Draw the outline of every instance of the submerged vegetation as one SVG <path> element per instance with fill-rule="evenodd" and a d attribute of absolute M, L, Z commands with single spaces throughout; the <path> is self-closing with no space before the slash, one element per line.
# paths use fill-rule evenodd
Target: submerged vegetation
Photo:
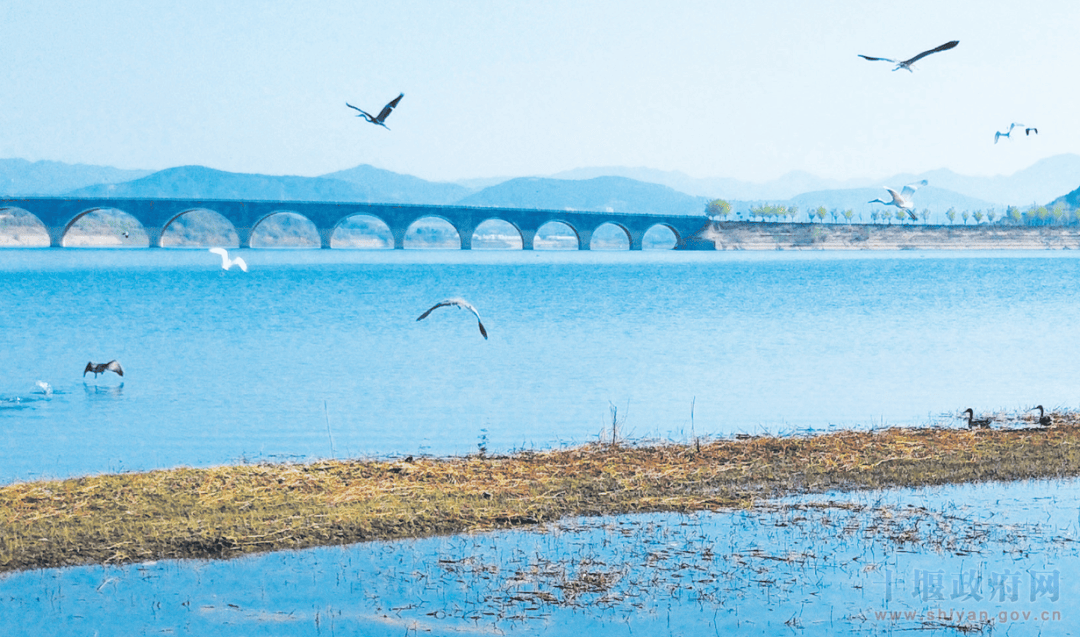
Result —
<path fill-rule="evenodd" d="M 778 496 L 814 492 L 1080 475 L 1080 415 L 1055 413 L 1052 428 L 1037 427 L 1028 413 L 999 429 L 895 428 L 788 437 L 741 437 L 735 440 L 697 439 L 685 444 L 627 444 L 608 440 L 571 449 L 451 458 L 331 461 L 303 464 L 268 464 L 176 469 L 14 484 L 0 489 L 0 571 L 94 563 L 122 563 L 171 558 L 225 558 L 254 552 L 504 528 L 550 522 L 572 516 L 746 508 Z"/>

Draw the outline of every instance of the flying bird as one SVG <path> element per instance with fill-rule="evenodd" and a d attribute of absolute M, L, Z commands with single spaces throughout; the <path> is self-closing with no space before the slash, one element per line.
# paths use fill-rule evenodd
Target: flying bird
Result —
<path fill-rule="evenodd" d="M 485 339 L 489 338 L 487 332 L 482 323 L 478 312 L 475 307 L 465 300 L 460 298 L 451 298 L 438 303 L 426 311 L 416 319 L 419 321 L 427 317 L 431 312 L 440 307 L 453 306 L 466 309 L 473 313 L 477 319 L 480 332 Z"/>
<path fill-rule="evenodd" d="M 100 363 L 96 364 L 89 361 L 84 371 L 84 378 L 86 373 L 90 372 L 94 373 L 96 379 L 98 374 L 102 374 L 107 371 L 111 371 L 123 377 L 124 373 L 119 361 L 113 360 L 107 363 Z"/>
<path fill-rule="evenodd" d="M 1037 128 L 1033 127 L 1028 127 L 1026 128 L 1025 129 L 1025 135 L 1028 136 L 1033 132 L 1038 135 L 1038 131 Z"/>
<path fill-rule="evenodd" d="M 958 41 L 951 41 L 937 47 L 923 52 L 907 60 L 902 61 L 886 58 L 872 57 L 860 54 L 858 56 L 870 61 L 886 61 L 898 65 L 892 70 L 894 71 L 902 68 L 907 70 L 913 72 L 911 65 L 917 61 L 931 54 L 951 49 L 958 45 Z"/>
<path fill-rule="evenodd" d="M 367 121 L 374 124 L 382 126 L 390 130 L 384 123 L 387 118 L 403 97 L 403 92 L 397 97 L 389 102 L 380 112 L 377 116 L 374 117 L 365 111 L 346 102 L 347 106 L 359 112 L 358 117 L 363 117 Z"/>
<path fill-rule="evenodd" d="M 960 415 L 966 415 L 968 420 L 967 425 L 969 429 L 978 428 L 989 428 L 991 423 L 991 419 L 983 419 L 977 420 L 973 419 L 973 410 L 969 407 Z"/>
<path fill-rule="evenodd" d="M 927 185 L 928 181 L 924 179 L 918 182 L 906 185 L 903 188 L 899 193 L 891 188 L 885 187 L 892 197 L 892 201 L 886 201 L 880 198 L 873 200 L 867 203 L 881 203 L 887 205 L 894 205 L 908 213 L 914 221 L 918 219 L 914 212 L 914 208 L 913 197 L 915 190 L 921 186 Z"/>
<path fill-rule="evenodd" d="M 1039 410 L 1039 415 L 1038 424 L 1042 426 L 1050 426 L 1052 423 L 1051 417 L 1044 414 L 1044 409 L 1042 405 L 1039 405 L 1029 411 Z"/>
<path fill-rule="evenodd" d="M 1015 123 L 1011 123 L 1007 131 L 1003 133 L 1004 132 L 996 131 L 995 134 L 995 145 L 1001 137 L 1010 137 L 1012 130 L 1017 127 L 1024 127 L 1024 124 L 1013 122 Z M 1027 130 L 1033 130 L 1032 128 Z"/>
<path fill-rule="evenodd" d="M 219 255 L 222 260 L 222 269 L 228 271 L 233 265 L 237 265 L 242 271 L 247 272 L 248 268 L 246 262 L 240 257 L 236 257 L 234 260 L 229 258 L 227 250 L 219 247 L 209 248 L 209 252 Z"/>

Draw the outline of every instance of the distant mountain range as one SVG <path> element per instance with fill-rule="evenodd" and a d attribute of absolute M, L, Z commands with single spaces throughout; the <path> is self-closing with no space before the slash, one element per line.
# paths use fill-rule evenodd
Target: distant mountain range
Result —
<path fill-rule="evenodd" d="M 1024 206 L 1056 200 L 1069 191 L 1072 205 L 1080 196 L 1074 191 L 1080 183 L 1080 155 L 1065 154 L 1043 160 L 1008 177 L 968 177 L 943 169 L 915 175 L 900 174 L 881 181 L 823 179 L 797 171 L 761 185 L 730 179 L 696 179 L 679 172 L 620 167 L 577 169 L 552 176 L 434 182 L 365 165 L 316 177 L 232 173 L 199 166 L 183 166 L 155 172 L 15 159 L 0 160 L 0 196 L 36 195 L 90 197 L 139 197 L 373 202 L 483 206 L 683 214 L 702 214 L 709 198 L 725 198 L 741 213 L 760 202 L 796 206 L 804 212 L 821 206 L 864 213 L 885 208 L 867 201 L 887 195 L 881 185 L 897 188 L 924 178 L 930 182 L 915 194 L 916 208 L 932 210 L 934 220 L 951 207 L 959 211 L 997 208 L 1001 213 L 1008 204 Z"/>
<path fill-rule="evenodd" d="M 153 172 L 148 170 L 125 170 L 109 167 L 46 161 L 31 162 L 21 159 L 0 159 L 0 196 L 17 195 L 60 195 L 82 187 L 98 184 L 123 182 L 140 178 Z"/>
<path fill-rule="evenodd" d="M 620 177 L 603 176 L 585 180 L 565 180 L 530 177 L 514 179 L 483 189 L 460 200 L 458 204 L 472 206 L 530 208 L 557 210 L 588 210 L 636 213 L 654 213 L 661 210 L 668 214 L 703 215 L 707 199 L 686 194 L 666 186 Z"/>
<path fill-rule="evenodd" d="M 917 174 L 900 174 L 879 180 L 862 179 L 838 180 L 820 178 L 808 173 L 797 171 L 790 172 L 777 179 L 763 183 L 754 183 L 725 178 L 694 178 L 677 171 L 663 171 L 645 168 L 612 167 L 575 169 L 550 176 L 559 179 L 590 179 L 601 175 L 616 176 L 665 185 L 687 194 L 731 200 L 780 202 L 806 193 L 861 188 L 888 186 L 897 189 L 906 184 L 926 179 L 934 187 L 948 190 L 999 206 L 1011 205 L 1024 206 L 1034 203 L 1045 203 L 1080 185 L 1080 154 L 1063 154 L 1041 160 L 1029 167 L 1008 176 L 976 177 L 961 175 L 945 168 Z"/>

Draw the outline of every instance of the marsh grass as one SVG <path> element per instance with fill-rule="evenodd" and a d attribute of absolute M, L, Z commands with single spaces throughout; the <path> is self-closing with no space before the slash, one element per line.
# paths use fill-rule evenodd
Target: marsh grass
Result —
<path fill-rule="evenodd" d="M 1080 475 L 1080 414 L 1054 413 L 1055 427 L 1034 428 L 1028 415 L 1006 420 L 1007 428 L 980 430 L 928 428 L 895 428 L 789 437 L 754 437 L 735 440 L 696 439 L 690 444 L 592 444 L 553 451 L 448 458 L 330 461 L 301 464 L 268 464 L 176 469 L 14 484 L 0 489 L 0 571 L 95 563 L 123 563 L 172 558 L 225 558 L 263 551 L 437 535 L 539 524 L 575 516 L 749 508 L 767 498 L 837 489 L 849 490 Z"/>

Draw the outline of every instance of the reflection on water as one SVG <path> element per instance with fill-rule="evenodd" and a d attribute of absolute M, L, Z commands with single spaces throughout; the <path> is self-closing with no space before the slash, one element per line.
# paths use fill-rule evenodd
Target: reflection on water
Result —
<path fill-rule="evenodd" d="M 144 633 L 239 635 L 404 634 L 685 634 L 778 633 L 793 630 L 805 635 L 886 634 L 916 630 L 942 635 L 977 634 L 993 629 L 1016 634 L 1057 634 L 1077 621 L 1075 600 L 1080 593 L 1080 501 L 1076 480 L 967 486 L 792 498 L 744 511 L 576 519 L 532 529 L 275 553 L 223 562 L 165 561 L 137 565 L 56 569 L 8 575 L 0 580 L 5 612 L 0 617 L 0 633 L 12 636 L 51 633 L 117 635 Z"/>

